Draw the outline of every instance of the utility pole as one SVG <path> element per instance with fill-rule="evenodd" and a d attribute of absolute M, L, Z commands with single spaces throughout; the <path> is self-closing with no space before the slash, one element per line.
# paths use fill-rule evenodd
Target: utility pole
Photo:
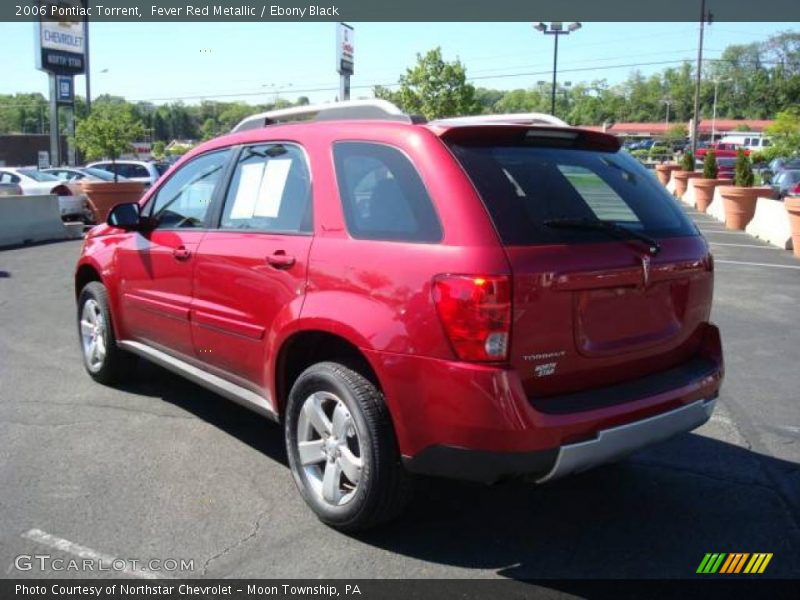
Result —
<path fill-rule="evenodd" d="M 698 138 L 700 115 L 700 96 L 702 76 L 702 61 L 704 32 L 704 28 L 707 18 L 710 25 L 712 21 L 712 16 L 710 12 L 707 15 L 705 7 L 705 0 L 701 0 L 700 26 L 697 65 L 696 70 L 696 84 L 695 89 L 693 119 L 691 135 L 691 150 L 693 155 L 696 153 Z"/>
<path fill-rule="evenodd" d="M 88 9 L 90 0 L 85 0 L 85 4 L 87 9 L 87 15 L 84 19 L 84 33 L 85 53 L 84 57 L 85 71 L 85 83 L 86 103 L 87 115 L 91 113 L 91 97 L 90 74 L 90 64 L 89 41 L 89 26 Z"/>

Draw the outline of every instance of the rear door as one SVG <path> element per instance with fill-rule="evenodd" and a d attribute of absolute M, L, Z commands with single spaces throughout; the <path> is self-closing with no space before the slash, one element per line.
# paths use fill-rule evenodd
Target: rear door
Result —
<path fill-rule="evenodd" d="M 477 188 L 504 244 L 513 272 L 513 308 L 511 360 L 530 396 L 547 396 L 587 389 L 640 377 L 685 361 L 695 351 L 700 327 L 710 316 L 711 276 L 706 244 L 672 198 L 634 158 L 567 130 L 519 131 L 515 134 L 497 132 L 495 142 L 485 137 L 474 143 L 466 135 L 450 146 Z M 601 219 L 658 240 L 661 252 L 651 256 L 647 244 L 633 238 L 620 240 L 606 231 L 552 227 L 553 220 L 591 221 Z"/>
<path fill-rule="evenodd" d="M 155 222 L 151 230 L 131 233 L 117 251 L 118 268 L 123 309 L 121 313 L 126 330 L 132 338 L 175 354 L 190 357 L 194 356 L 189 319 L 197 248 L 207 229 L 212 200 L 231 151 L 226 149 L 201 155 L 186 163 L 171 176 L 150 199 L 144 211 Z"/>
<path fill-rule="evenodd" d="M 211 231 L 203 239 L 198 248 L 192 316 L 193 334 L 196 356 L 203 361 L 237 378 L 241 384 L 262 390 L 266 388 L 266 369 L 271 357 L 267 356 L 267 336 L 276 321 L 297 318 L 305 293 L 308 257 L 312 241 L 312 207 L 311 176 L 304 150 L 296 144 L 269 143 L 241 148 L 219 215 L 219 228 Z"/>

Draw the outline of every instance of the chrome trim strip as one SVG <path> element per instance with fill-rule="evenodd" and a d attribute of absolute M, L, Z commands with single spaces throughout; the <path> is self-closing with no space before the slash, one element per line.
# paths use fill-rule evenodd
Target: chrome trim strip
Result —
<path fill-rule="evenodd" d="M 184 377 L 189 380 L 245 407 L 278 422 L 278 416 L 270 400 L 249 390 L 203 370 L 173 356 L 142 343 L 131 341 L 120 341 L 117 346 L 138 355 Z"/>
<path fill-rule="evenodd" d="M 693 430 L 706 422 L 713 412 L 716 402 L 716 398 L 708 400 L 700 400 L 685 406 L 635 422 L 604 430 L 599 431 L 595 439 L 561 447 L 554 466 L 549 473 L 536 481 L 543 483 L 605 463 L 613 461 L 646 446 L 665 440 L 675 435 Z"/>

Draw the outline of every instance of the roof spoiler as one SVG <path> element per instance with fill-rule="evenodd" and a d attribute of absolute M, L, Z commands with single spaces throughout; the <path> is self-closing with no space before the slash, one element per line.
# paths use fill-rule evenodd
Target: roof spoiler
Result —
<path fill-rule="evenodd" d="M 570 125 L 554 116 L 543 113 L 520 113 L 488 115 L 478 115 L 439 119 L 430 122 L 431 125 L 455 126 L 470 125 L 499 124 L 548 125 L 546 126 L 566 127 Z"/>

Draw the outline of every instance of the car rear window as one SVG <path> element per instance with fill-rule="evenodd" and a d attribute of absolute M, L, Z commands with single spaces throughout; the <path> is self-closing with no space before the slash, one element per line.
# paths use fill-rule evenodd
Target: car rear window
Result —
<path fill-rule="evenodd" d="M 461 163 L 478 191 L 503 242 L 507 245 L 529 245 L 604 241 L 609 238 L 599 231 L 552 228 L 545 225 L 547 221 L 565 219 L 599 219 L 611 221 L 655 238 L 675 237 L 696 235 L 696 230 L 674 201 L 654 177 L 640 163 L 624 152 L 615 152 L 514 145 L 504 146 L 451 144 L 453 153 Z"/>
<path fill-rule="evenodd" d="M 348 233 L 354 238 L 361 239 L 431 243 L 442 240 L 442 229 L 429 195 L 418 173 L 410 161 L 400 150 L 384 144 L 361 142 L 336 142 L 333 152 L 337 179 Z"/>

